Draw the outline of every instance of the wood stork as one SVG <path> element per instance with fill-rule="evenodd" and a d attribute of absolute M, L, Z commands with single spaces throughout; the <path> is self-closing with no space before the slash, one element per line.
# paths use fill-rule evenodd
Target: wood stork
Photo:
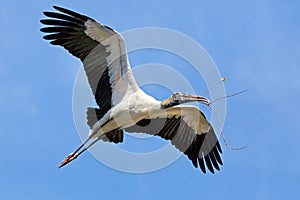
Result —
<path fill-rule="evenodd" d="M 211 173 L 214 173 L 214 169 L 220 170 L 219 165 L 223 164 L 220 156 L 222 150 L 214 131 L 202 112 L 195 106 L 181 104 L 195 101 L 209 105 L 210 101 L 205 97 L 186 94 L 177 92 L 167 99 L 162 101 L 157 100 L 143 92 L 138 86 L 134 79 L 128 60 L 123 39 L 121 35 L 116 31 L 109 27 L 97 22 L 91 18 L 61 7 L 53 6 L 57 12 L 43 12 L 47 18 L 39 21 L 46 26 L 40 29 L 46 34 L 43 38 L 50 41 L 51 45 L 60 45 L 82 61 L 87 78 L 99 108 L 87 108 L 87 123 L 90 128 L 88 139 L 76 150 L 72 153 L 63 161 L 59 167 L 62 167 L 73 160 L 95 143 L 100 140 L 117 143 L 122 142 L 124 131 L 129 132 L 137 132 L 160 136 L 166 140 L 170 140 L 173 145 L 182 152 L 186 154 L 196 168 L 199 166 L 205 174 L 207 167 Z"/>

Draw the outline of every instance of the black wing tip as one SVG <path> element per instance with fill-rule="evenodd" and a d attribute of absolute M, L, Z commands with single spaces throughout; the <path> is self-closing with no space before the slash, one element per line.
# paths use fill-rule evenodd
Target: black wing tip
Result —
<path fill-rule="evenodd" d="M 219 162 L 220 165 L 223 165 L 223 161 L 221 159 Z"/>
<path fill-rule="evenodd" d="M 46 25 L 47 25 L 46 22 L 47 24 L 47 19 L 41 19 L 40 22 L 41 24 Z"/>
<path fill-rule="evenodd" d="M 75 11 L 72 11 L 66 8 L 60 6 L 54 5 L 53 6 L 53 7 L 55 10 L 63 13 L 73 12 Z"/>
<path fill-rule="evenodd" d="M 49 39 L 49 35 L 45 35 L 44 34 L 43 39 L 48 40 L 52 40 L 50 39 Z M 42 30 L 41 29 L 41 31 L 42 31 Z"/>
<path fill-rule="evenodd" d="M 58 13 L 56 12 L 48 11 L 44 11 L 43 13 L 46 17 L 55 18 L 54 16 Z"/>
<path fill-rule="evenodd" d="M 213 167 L 210 159 L 208 155 L 205 155 L 204 159 L 207 167 L 212 174 L 216 173 L 214 172 L 214 168 Z"/>
<path fill-rule="evenodd" d="M 221 171 L 220 166 L 224 164 L 223 163 L 221 159 L 220 160 L 214 155 L 214 152 L 210 152 L 210 153 L 204 156 L 205 155 L 199 155 L 198 160 L 198 164 L 197 163 L 196 165 L 192 159 L 192 161 L 195 168 L 198 168 L 198 165 L 199 164 L 199 167 L 204 174 L 206 174 L 207 170 L 205 169 L 207 169 L 213 174 L 215 174 L 216 171 Z"/>
<path fill-rule="evenodd" d="M 216 146 L 219 152 L 222 154 L 223 152 L 220 144 L 219 141 L 217 141 Z"/>
<path fill-rule="evenodd" d="M 217 148 L 216 145 L 212 150 L 212 152 L 215 158 L 218 163 L 218 164 L 223 165 L 222 159 L 220 155 L 220 153 Z"/>
<path fill-rule="evenodd" d="M 193 159 L 192 162 L 195 168 L 198 168 L 197 158 L 195 159 Z"/>
<path fill-rule="evenodd" d="M 198 158 L 199 165 L 201 170 L 205 175 L 206 173 L 206 169 L 203 158 L 201 157 L 202 158 Z"/>
<path fill-rule="evenodd" d="M 53 40 L 49 42 L 51 43 L 49 44 L 54 45 L 61 45 L 59 41 L 60 40 Z"/>
<path fill-rule="evenodd" d="M 204 153 L 204 151 L 201 151 L 200 148 L 201 147 L 204 140 L 204 135 L 197 135 L 196 139 L 194 141 L 186 151 L 184 152 L 192 162 L 194 167 L 197 168 L 199 167 L 204 174 L 206 174 L 207 169 L 213 174 L 215 174 L 215 171 L 220 171 L 220 165 L 224 165 L 223 164 L 220 154 L 220 146 L 219 142 L 216 143 L 210 151 L 206 151 L 209 153 Z M 199 145 L 198 147 L 197 149 L 197 145 Z M 195 153 L 197 152 L 198 154 Z"/>
<path fill-rule="evenodd" d="M 66 9 L 60 6 L 54 5 L 53 5 L 53 8 L 56 10 L 60 11 Z"/>
<path fill-rule="evenodd" d="M 48 14 L 51 12 L 49 11 L 43 11 L 43 14 L 48 17 Z"/>
<path fill-rule="evenodd" d="M 217 158 L 216 157 L 213 150 L 211 150 L 211 152 L 209 154 L 210 161 L 212 162 L 214 168 L 218 171 L 220 171 L 220 169 Z"/>
<path fill-rule="evenodd" d="M 94 21 L 96 20 L 90 19 L 92 18 L 86 16 L 73 11 L 59 6 L 54 5 L 53 8 L 58 11 L 62 13 L 66 14 L 81 20 L 86 21 L 89 19 Z"/>
<path fill-rule="evenodd" d="M 56 14 L 56 12 L 50 11 L 43 11 L 43 14 L 48 17 L 52 17 L 53 14 Z M 64 9 L 64 8 L 54 5 L 53 4 L 53 8 L 58 11 L 61 12 L 63 11 L 60 11 Z"/>
<path fill-rule="evenodd" d="M 45 33 L 45 27 L 41 28 L 40 27 L 40 31 L 44 33 Z"/>

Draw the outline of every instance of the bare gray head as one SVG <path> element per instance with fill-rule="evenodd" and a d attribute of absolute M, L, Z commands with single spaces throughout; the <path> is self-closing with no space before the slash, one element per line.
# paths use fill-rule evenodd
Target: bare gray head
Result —
<path fill-rule="evenodd" d="M 166 108 L 174 106 L 185 103 L 194 102 L 198 102 L 202 103 L 206 105 L 208 105 L 210 104 L 210 100 L 204 97 L 200 96 L 192 95 L 179 92 L 176 92 L 170 97 L 169 98 L 162 101 L 161 102 L 161 106 L 165 108 Z"/>

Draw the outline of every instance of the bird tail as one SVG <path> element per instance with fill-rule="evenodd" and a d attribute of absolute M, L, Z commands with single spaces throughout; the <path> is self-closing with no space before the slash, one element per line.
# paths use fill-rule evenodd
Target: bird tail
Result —
<path fill-rule="evenodd" d="M 105 112 L 102 110 L 101 109 L 88 107 L 87 110 L 86 115 L 87 113 L 87 123 L 92 130 L 93 125 L 98 121 L 104 116 L 106 112 Z"/>
<path fill-rule="evenodd" d="M 87 123 L 92 130 L 93 125 L 102 118 L 105 114 L 101 109 L 88 107 L 86 114 L 87 114 Z M 124 138 L 123 130 L 116 129 L 109 132 L 104 134 L 104 135 L 101 139 L 106 142 L 111 142 L 118 143 L 123 142 L 123 136 Z"/>

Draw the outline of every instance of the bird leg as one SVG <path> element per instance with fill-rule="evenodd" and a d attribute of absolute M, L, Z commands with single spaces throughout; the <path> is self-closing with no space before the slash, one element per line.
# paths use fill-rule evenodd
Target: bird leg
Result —
<path fill-rule="evenodd" d="M 69 154 L 65 160 L 61 162 L 61 163 L 58 168 L 60 168 L 67 164 L 78 157 L 79 156 L 75 153 L 70 153 L 72 154 Z"/>
<path fill-rule="evenodd" d="M 85 144 L 93 137 L 89 136 L 89 138 L 83 143 L 72 153 L 68 155 L 66 159 L 62 161 L 58 168 L 60 168 L 69 163 L 75 159 L 81 154 L 93 145 L 99 140 L 102 138 L 100 137 L 99 137 L 96 139 L 90 144 L 82 150 L 80 151 Z M 78 152 L 79 151 L 81 152 Z"/>

